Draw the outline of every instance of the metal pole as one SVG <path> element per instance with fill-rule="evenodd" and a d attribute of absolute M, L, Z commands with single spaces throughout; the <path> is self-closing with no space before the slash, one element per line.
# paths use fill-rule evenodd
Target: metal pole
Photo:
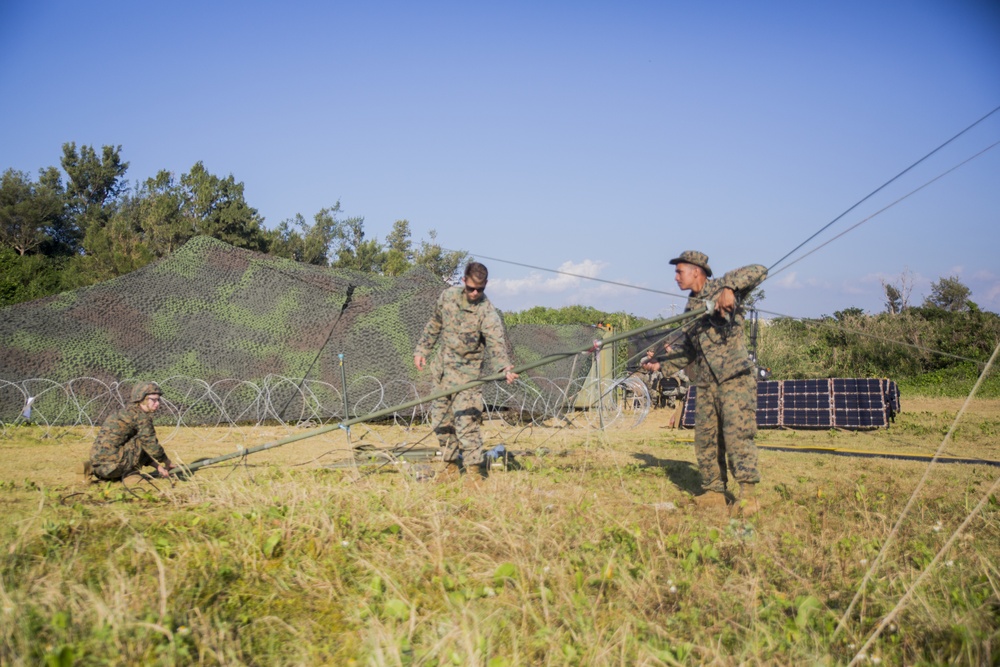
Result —
<path fill-rule="evenodd" d="M 338 353 L 339 364 L 342 383 L 342 390 L 344 417 L 346 419 L 350 417 L 349 410 L 349 403 L 347 389 L 346 375 L 344 361 L 344 353 Z"/>
<path fill-rule="evenodd" d="M 506 373 L 498 373 L 447 389 L 391 407 L 365 415 L 347 419 L 338 424 L 321 427 L 306 433 L 291 436 L 275 441 L 212 458 L 196 461 L 186 466 L 176 468 L 171 474 L 197 470 L 207 466 L 264 451 L 340 429 L 347 430 L 351 425 L 377 419 L 443 397 L 448 396 L 494 381 L 506 380 Z M 591 346 L 565 352 L 551 354 L 538 360 L 512 369 L 517 374 L 584 352 L 598 351 L 601 347 L 642 333 L 690 319 L 711 311 L 714 305 L 706 301 L 706 305 L 674 317 L 659 321 L 596 342 Z"/>

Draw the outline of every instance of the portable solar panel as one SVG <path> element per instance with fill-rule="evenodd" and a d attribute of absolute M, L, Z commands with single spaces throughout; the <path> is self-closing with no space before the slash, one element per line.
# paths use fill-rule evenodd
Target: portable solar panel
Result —
<path fill-rule="evenodd" d="M 864 378 L 850 379 L 835 378 L 831 381 L 834 404 L 834 425 L 839 428 L 854 429 L 876 428 L 887 426 L 886 407 L 884 393 L 881 380 Z"/>
<path fill-rule="evenodd" d="M 757 382 L 757 403 L 756 420 L 759 428 L 801 428 L 818 429 L 839 428 L 857 430 L 887 427 L 899 409 L 899 394 L 897 384 L 891 380 L 863 378 L 835 378 L 827 379 L 764 381 Z M 686 428 L 695 428 L 696 388 L 692 386 L 688 391 L 682 425 Z"/>
<path fill-rule="evenodd" d="M 781 426 L 805 428 L 829 428 L 832 424 L 830 385 L 830 380 L 785 380 L 783 384 Z"/>
<path fill-rule="evenodd" d="M 773 381 L 762 381 L 757 383 L 757 408 L 756 419 L 759 427 L 778 427 L 781 423 L 781 382 Z"/>

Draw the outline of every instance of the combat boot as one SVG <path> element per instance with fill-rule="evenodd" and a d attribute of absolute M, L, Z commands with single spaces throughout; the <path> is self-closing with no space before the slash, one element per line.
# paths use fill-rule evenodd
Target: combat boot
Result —
<path fill-rule="evenodd" d="M 458 480 L 461 476 L 461 467 L 457 462 L 451 461 L 446 461 L 441 464 L 442 467 L 438 469 L 435 475 L 434 480 L 436 484 L 447 484 Z"/>
<path fill-rule="evenodd" d="M 727 511 L 727 499 L 725 493 L 712 491 L 708 491 L 700 495 L 694 497 L 695 504 L 701 509 Z"/>
<path fill-rule="evenodd" d="M 740 483 L 740 500 L 738 505 L 740 514 L 745 518 L 750 518 L 759 512 L 760 508 L 758 499 L 756 495 L 756 484 L 750 483 Z"/>

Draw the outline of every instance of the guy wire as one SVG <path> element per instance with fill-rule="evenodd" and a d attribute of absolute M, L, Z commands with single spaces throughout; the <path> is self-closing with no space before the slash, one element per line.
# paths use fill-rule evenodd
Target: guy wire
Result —
<path fill-rule="evenodd" d="M 921 346 L 906 342 L 862 332 L 848 328 L 842 324 L 836 324 L 824 321 L 823 319 L 805 318 L 762 309 L 754 307 L 761 313 L 806 322 L 841 330 L 847 333 L 870 338 L 884 342 L 914 349 L 937 355 L 975 363 L 980 366 L 984 363 L 983 361 L 957 355 L 934 349 Z M 558 274 L 567 275 L 618 285 L 624 287 L 653 292 L 663 295 L 684 298 L 688 297 L 661 290 L 656 290 L 618 282 L 569 273 L 560 270 L 530 265 L 494 257 L 488 257 L 474 253 L 470 253 L 471 255 L 492 261 L 515 265 Z"/>
<path fill-rule="evenodd" d="M 903 170 L 847 209 L 813 234 L 769 267 L 769 271 L 782 262 L 813 239 L 838 221 L 861 204 L 901 177 L 921 163 L 995 113 L 1000 110 L 1000 105 L 976 121 Z"/>
<path fill-rule="evenodd" d="M 970 157 L 928 181 L 867 217 L 795 259 L 779 269 L 769 273 L 768 279 L 782 272 L 829 244 L 845 235 L 865 223 L 945 176 L 984 154 L 1000 144 L 999 140 Z"/>
<path fill-rule="evenodd" d="M 940 179 L 996 147 L 1000 145 L 1000 141 L 997 141 L 931 179 L 835 236 L 816 247 L 774 272 L 769 271 L 767 277 L 761 284 L 829 244 L 850 232 Z M 757 308 L 759 312 L 779 317 L 814 322 L 820 325 L 840 329 L 846 332 L 929 353 L 975 363 L 981 367 L 985 362 L 905 342 L 869 334 L 826 322 L 821 319 L 802 318 Z M 666 291 L 583 275 L 509 260 L 470 253 L 474 256 L 489 260 L 588 280 L 680 298 L 687 298 L 686 296 Z M 778 263 L 788 257 L 817 235 L 815 234 L 787 254 Z M 1000 108 L 998 107 L 975 123 L 980 122 Z M 857 206 L 856 204 L 843 214 L 839 218 Z"/>

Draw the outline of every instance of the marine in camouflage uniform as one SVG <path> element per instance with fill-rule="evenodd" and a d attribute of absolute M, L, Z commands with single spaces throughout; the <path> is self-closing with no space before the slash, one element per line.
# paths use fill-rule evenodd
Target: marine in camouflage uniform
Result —
<path fill-rule="evenodd" d="M 752 265 L 731 271 L 714 280 L 707 256 L 697 251 L 687 251 L 669 262 L 677 267 L 675 277 L 680 288 L 691 291 L 685 312 L 701 307 L 705 301 L 715 301 L 716 311 L 704 316 L 685 328 L 685 336 L 668 348 L 664 364 L 666 368 L 679 369 L 691 363 L 691 381 L 697 387 L 695 449 L 703 486 L 707 492 L 706 504 L 717 505 L 724 501 L 729 469 L 740 486 L 742 499 L 752 500 L 752 504 L 744 503 L 744 515 L 755 513 L 754 486 L 760 481 L 754 437 L 756 433 L 756 380 L 753 373 L 754 368 L 744 341 L 742 300 L 767 277 L 767 269 L 761 265 Z"/>
<path fill-rule="evenodd" d="M 162 475 L 174 467 L 158 442 L 153 423 L 152 415 L 159 406 L 159 399 L 162 393 L 157 383 L 147 382 L 133 388 L 129 405 L 108 417 L 105 421 L 92 447 L 88 468 L 98 478 L 104 480 L 116 480 L 138 471 L 144 466 L 155 466 Z"/>
<path fill-rule="evenodd" d="M 480 377 L 487 347 L 491 358 L 496 364 L 495 372 L 506 371 L 508 384 L 519 376 L 513 372 L 503 325 L 499 314 L 484 294 L 488 273 L 485 266 L 477 262 L 467 264 L 462 285 L 448 288 L 438 298 L 434 311 L 419 340 L 414 355 L 414 362 L 418 370 L 422 370 L 433 349 L 438 348 L 430 367 L 435 388 L 443 390 L 473 381 Z M 465 469 L 475 467 L 479 477 L 485 477 L 484 453 L 480 429 L 483 402 L 480 389 L 474 388 L 435 400 L 431 406 L 431 421 L 444 453 L 444 459 L 456 473 L 460 457 Z"/>

